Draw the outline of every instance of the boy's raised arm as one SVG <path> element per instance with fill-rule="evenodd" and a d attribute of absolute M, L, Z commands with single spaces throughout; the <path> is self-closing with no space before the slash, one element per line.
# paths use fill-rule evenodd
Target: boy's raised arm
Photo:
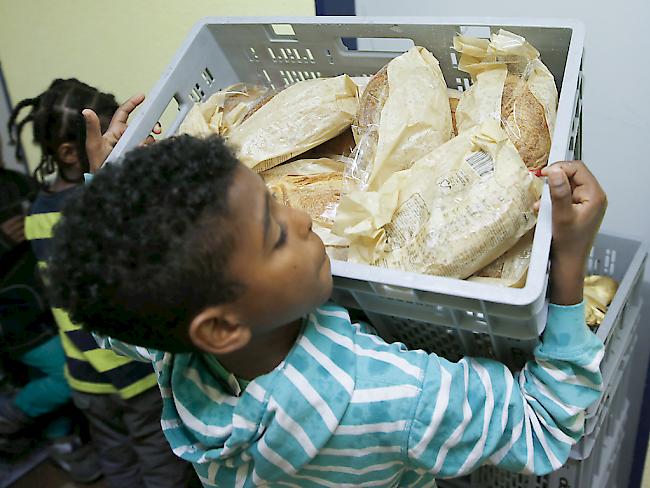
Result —
<path fill-rule="evenodd" d="M 602 380 L 599 367 L 603 354 L 603 344 L 585 325 L 582 292 L 585 263 L 606 207 L 606 196 L 598 183 L 582 162 L 563 162 L 546 169 L 553 202 L 553 235 L 551 285 L 551 303 L 547 325 L 540 344 L 535 350 L 534 360 L 527 363 L 521 372 L 514 375 L 502 364 L 493 360 L 466 358 L 455 364 L 431 354 L 428 360 L 422 392 L 408 437 L 408 456 L 414 467 L 435 473 L 438 477 L 454 477 L 469 473 L 483 464 L 493 464 L 508 470 L 542 474 L 559 469 L 567 460 L 571 447 L 583 434 L 585 409 L 599 397 Z"/>

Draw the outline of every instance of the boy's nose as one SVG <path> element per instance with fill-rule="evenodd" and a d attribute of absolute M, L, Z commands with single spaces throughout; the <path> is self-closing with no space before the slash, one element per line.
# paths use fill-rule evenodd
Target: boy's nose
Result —
<path fill-rule="evenodd" d="M 298 230 L 300 236 L 304 238 L 308 237 L 312 229 L 312 221 L 311 217 L 308 213 L 301 210 L 297 210 L 296 223 Z"/>

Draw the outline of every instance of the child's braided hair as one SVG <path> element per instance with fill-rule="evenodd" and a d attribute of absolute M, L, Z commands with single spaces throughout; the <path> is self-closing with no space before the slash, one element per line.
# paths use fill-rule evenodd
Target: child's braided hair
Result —
<path fill-rule="evenodd" d="M 41 183 L 49 175 L 57 170 L 57 150 L 62 143 L 70 142 L 76 145 L 78 154 L 84 164 L 87 164 L 85 149 L 85 124 L 81 111 L 86 108 L 94 110 L 99 117 L 104 130 L 118 106 L 113 95 L 105 93 L 74 78 L 54 80 L 46 91 L 36 97 L 23 100 L 16 105 L 9 119 L 8 126 L 11 142 L 15 143 L 20 137 L 23 127 L 32 121 L 34 141 L 41 149 L 41 159 L 33 174 Z M 27 106 L 32 110 L 18 122 L 18 116 Z M 19 144 L 16 148 L 17 157 L 21 157 Z M 59 175 L 65 179 L 62 171 Z"/>

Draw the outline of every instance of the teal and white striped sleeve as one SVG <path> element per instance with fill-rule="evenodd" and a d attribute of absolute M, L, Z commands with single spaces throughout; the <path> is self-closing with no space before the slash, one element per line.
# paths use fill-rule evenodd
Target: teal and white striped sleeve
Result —
<path fill-rule="evenodd" d="M 134 360 L 142 362 L 152 362 L 157 360 L 157 356 L 160 354 L 159 351 L 138 346 L 131 345 L 115 339 L 108 337 L 101 336 L 97 334 L 93 333 L 93 337 L 101 349 L 112 349 L 116 354 L 127 357 Z"/>
<path fill-rule="evenodd" d="M 465 358 L 455 364 L 433 355 L 429 356 L 422 391 L 408 438 L 408 457 L 415 467 L 434 473 L 438 477 L 455 477 L 469 473 L 483 464 L 492 464 L 511 471 L 542 475 L 560 468 L 567 461 L 571 446 L 583 435 L 585 410 L 599 397 L 602 381 L 599 365 L 603 355 L 603 343 L 585 326 L 584 305 L 570 307 L 550 306 L 548 322 L 541 341 L 534 353 L 534 360 L 528 362 L 520 372 L 513 375 L 502 363 L 486 359 Z"/>

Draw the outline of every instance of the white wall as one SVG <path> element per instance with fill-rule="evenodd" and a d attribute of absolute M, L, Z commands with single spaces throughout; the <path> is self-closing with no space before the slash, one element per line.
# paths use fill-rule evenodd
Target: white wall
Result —
<path fill-rule="evenodd" d="M 650 241 L 650 91 L 650 64 L 647 57 L 650 52 L 650 2 L 646 0 L 621 0 L 606 3 L 601 0 L 547 0 L 535 4 L 519 0 L 466 0 L 459 2 L 437 0 L 356 0 L 357 15 L 428 16 L 558 17 L 579 19 L 586 24 L 584 105 L 583 118 L 583 158 L 602 183 L 609 195 L 610 205 L 603 227 L 603 231 L 643 240 Z M 650 273 L 646 273 L 646 279 L 650 279 Z"/>

